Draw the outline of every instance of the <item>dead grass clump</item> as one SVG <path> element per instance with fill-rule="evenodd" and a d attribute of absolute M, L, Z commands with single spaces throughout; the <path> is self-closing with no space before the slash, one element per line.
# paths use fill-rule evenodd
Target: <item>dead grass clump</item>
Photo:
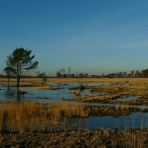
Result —
<path fill-rule="evenodd" d="M 28 102 L 30 103 L 25 102 L 19 103 L 15 103 L 11 102 L 13 103 L 1 104 L 0 105 L 0 130 L 3 131 L 28 131 L 49 129 L 51 125 L 52 126 L 54 125 L 59 126 L 62 121 L 64 117 L 70 118 L 71 117 L 88 117 L 89 115 L 89 109 L 88 109 L 84 106 L 80 106 L 64 104 L 44 104 L 34 103 Z"/>

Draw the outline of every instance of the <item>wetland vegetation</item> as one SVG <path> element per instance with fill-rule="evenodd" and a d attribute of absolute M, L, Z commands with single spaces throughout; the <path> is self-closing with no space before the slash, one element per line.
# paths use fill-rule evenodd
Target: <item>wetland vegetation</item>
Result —
<path fill-rule="evenodd" d="M 147 147 L 148 141 L 147 131 L 148 125 L 148 103 L 147 101 L 148 79 L 144 78 L 127 78 L 129 79 L 119 78 L 114 79 L 108 78 L 59 78 L 48 78 L 45 84 L 43 84 L 43 78 L 23 78 L 20 82 L 20 91 L 25 93 L 20 94 L 20 101 L 16 103 L 16 89 L 15 87 L 16 81 L 13 77 L 9 81 L 9 88 L 7 85 L 7 78 L 0 78 L 0 94 L 1 98 L 0 103 L 0 124 L 1 138 L 0 136 L 1 146 L 12 146 L 23 145 L 28 146 L 29 142 L 33 146 L 42 145 L 42 142 L 49 146 L 61 147 L 65 145 L 70 146 L 82 145 L 87 147 L 99 145 L 103 147 L 112 146 L 128 146 Z M 51 138 L 55 136 L 55 141 Z M 95 138 L 94 141 L 89 139 Z M 136 138 L 140 136 L 140 140 Z M 128 140 L 130 136 L 131 140 Z"/>

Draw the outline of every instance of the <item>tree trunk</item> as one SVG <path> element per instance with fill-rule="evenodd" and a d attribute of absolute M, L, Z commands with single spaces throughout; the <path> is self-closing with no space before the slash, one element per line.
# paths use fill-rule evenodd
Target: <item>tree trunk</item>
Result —
<path fill-rule="evenodd" d="M 17 76 L 17 101 L 21 100 L 20 99 L 19 89 L 20 87 L 20 76 Z"/>

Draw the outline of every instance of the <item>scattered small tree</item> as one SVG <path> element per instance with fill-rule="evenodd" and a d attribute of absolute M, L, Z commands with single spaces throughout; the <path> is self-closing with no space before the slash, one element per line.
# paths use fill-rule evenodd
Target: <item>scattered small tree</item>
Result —
<path fill-rule="evenodd" d="M 17 48 L 7 57 L 6 68 L 4 69 L 7 73 L 13 73 L 13 74 L 16 78 L 17 82 L 16 87 L 17 85 L 17 92 L 19 92 L 20 82 L 21 77 L 24 72 L 27 71 L 37 68 L 38 64 L 38 62 L 36 61 L 33 62 L 34 57 L 35 58 L 34 54 L 32 57 L 31 55 L 32 51 L 30 50 L 29 50 L 22 48 Z"/>

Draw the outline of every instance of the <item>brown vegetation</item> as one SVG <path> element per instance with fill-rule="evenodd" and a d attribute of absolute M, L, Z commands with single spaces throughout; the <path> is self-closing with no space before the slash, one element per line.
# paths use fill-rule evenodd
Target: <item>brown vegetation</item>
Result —
<path fill-rule="evenodd" d="M 67 117 L 87 117 L 89 116 L 89 112 L 86 108 L 85 106 L 77 106 L 62 104 L 48 104 L 30 103 L 32 102 L 26 103 L 15 103 L 11 102 L 13 103 L 9 103 L 3 104 L 5 103 L 0 104 L 0 126 L 1 130 L 16 131 L 33 130 L 39 129 L 40 130 L 50 129 L 52 125 L 58 125 L 62 118 Z"/>
<path fill-rule="evenodd" d="M 0 130 L 3 131 L 32 131 L 36 130 L 47 131 L 54 127 L 54 128 L 64 126 L 64 120 L 65 118 L 78 117 L 84 118 L 90 116 L 90 115 L 94 116 L 103 115 L 109 115 L 116 116 L 127 115 L 133 112 L 137 112 L 140 111 L 144 112 L 148 111 L 147 109 L 143 109 L 124 107 L 120 107 L 100 106 L 101 107 L 96 106 L 78 105 L 74 105 L 62 103 L 54 104 L 46 104 L 26 102 L 27 103 L 16 103 L 10 102 L 12 103 L 5 103 L 0 104 Z"/>
<path fill-rule="evenodd" d="M 89 101 L 90 102 L 99 102 L 116 104 L 120 104 L 137 105 L 148 105 L 148 80 L 146 79 L 130 79 L 127 81 L 122 81 L 125 79 L 117 79 L 118 80 L 117 82 L 115 79 L 111 80 L 116 82 L 110 84 L 106 84 L 91 86 L 87 86 L 87 89 L 91 89 L 92 92 L 103 92 L 107 94 L 99 95 L 84 96 L 80 96 L 73 99 L 76 101 L 80 101 L 85 102 Z M 130 100 L 118 100 L 119 96 L 120 98 L 122 96 L 135 96 L 136 99 Z M 110 82 L 110 79 L 109 80 Z"/>
<path fill-rule="evenodd" d="M 94 147 L 99 147 L 103 148 L 108 147 L 113 147 L 134 148 L 147 148 L 148 146 L 148 130 L 146 129 L 142 130 L 138 129 L 127 131 L 113 130 L 109 130 L 104 129 L 100 130 L 93 131 L 85 130 L 75 130 L 65 131 L 39 132 L 19 133 L 9 133 L 4 135 L 0 135 L 0 147 L 27 147 L 25 148 L 32 147 L 56 147 L 60 148 L 67 147 L 87 147 L 85 148 Z"/>

